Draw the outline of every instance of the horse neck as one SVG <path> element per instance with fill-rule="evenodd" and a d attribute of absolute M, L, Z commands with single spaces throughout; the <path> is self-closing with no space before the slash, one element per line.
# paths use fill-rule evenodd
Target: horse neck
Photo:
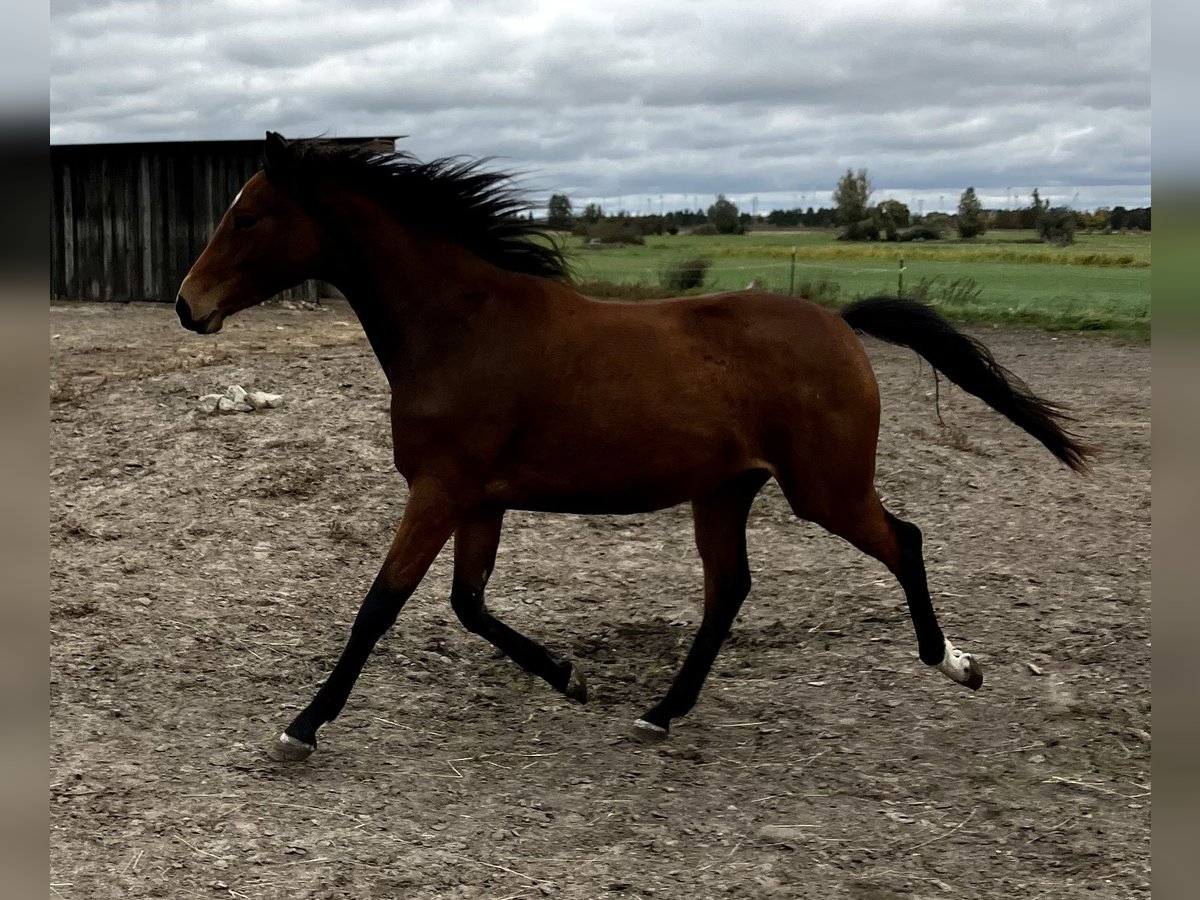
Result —
<path fill-rule="evenodd" d="M 385 214 L 361 215 L 361 211 L 351 219 L 356 224 L 336 229 L 342 236 L 325 255 L 326 274 L 320 276 L 342 291 L 361 323 L 376 356 L 392 385 L 416 379 L 447 357 L 453 345 L 461 343 L 468 329 L 488 327 L 481 313 L 481 299 L 504 289 L 504 281 L 511 275 L 483 262 L 458 244 L 418 233 L 397 223 Z"/>

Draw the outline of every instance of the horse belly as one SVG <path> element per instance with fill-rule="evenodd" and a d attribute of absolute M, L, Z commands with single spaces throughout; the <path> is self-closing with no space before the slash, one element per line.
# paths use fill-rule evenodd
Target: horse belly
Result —
<path fill-rule="evenodd" d="M 766 462 L 756 460 L 743 438 L 727 427 L 696 428 L 697 423 L 673 422 L 647 427 L 647 422 L 626 428 L 564 430 L 529 436 L 511 445 L 486 488 L 487 499 L 510 508 L 557 512 L 624 514 L 667 508 L 705 494 L 747 468 L 767 468 Z"/>

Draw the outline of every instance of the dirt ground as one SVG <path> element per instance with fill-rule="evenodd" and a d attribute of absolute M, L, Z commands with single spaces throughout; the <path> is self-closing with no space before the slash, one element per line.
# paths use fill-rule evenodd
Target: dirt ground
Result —
<path fill-rule="evenodd" d="M 1070 404 L 1103 454 L 1092 479 L 1072 476 L 1023 433 L 943 382 L 939 427 L 929 369 L 908 352 L 871 344 L 884 402 L 878 485 L 891 509 L 923 527 L 931 586 L 946 634 L 981 660 L 987 682 L 975 695 L 920 665 L 902 594 L 883 567 L 814 527 L 794 521 L 773 485 L 758 498 L 748 534 L 755 587 L 695 711 L 659 746 L 627 739 L 628 724 L 663 693 L 698 624 L 701 577 L 686 507 L 632 518 L 509 514 L 489 604 L 502 618 L 584 664 L 593 697 L 575 706 L 462 630 L 448 606 L 449 553 L 444 553 L 368 666 L 342 717 L 323 730 L 320 751 L 303 765 L 273 764 L 261 749 L 309 698 L 335 657 L 405 504 L 405 486 L 391 466 L 385 381 L 349 309 L 252 309 L 212 339 L 182 331 L 168 306 L 58 304 L 51 307 L 51 897 L 543 898 L 819 897 L 823 898 L 1126 897 L 1150 892 L 1151 560 L 1150 347 L 1081 337 L 981 331 L 997 355 L 1044 394 Z M 283 409 L 210 417 L 197 411 L 197 397 L 236 384 L 285 394 Z"/>

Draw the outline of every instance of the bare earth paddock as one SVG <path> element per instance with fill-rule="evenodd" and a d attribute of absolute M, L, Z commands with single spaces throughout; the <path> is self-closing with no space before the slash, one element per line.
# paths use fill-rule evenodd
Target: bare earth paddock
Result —
<path fill-rule="evenodd" d="M 489 599 L 498 615 L 583 663 L 594 699 L 575 706 L 462 630 L 449 607 L 449 552 L 443 553 L 308 764 L 274 765 L 260 749 L 309 698 L 338 651 L 403 508 L 406 488 L 391 466 L 385 382 L 349 310 L 254 309 L 211 339 L 182 331 L 168 306 L 55 304 L 51 309 L 51 897 L 438 898 L 820 897 L 824 898 L 1115 897 L 1150 894 L 1151 558 L 1150 347 L 1065 335 L 981 330 L 995 354 L 1042 393 L 1071 405 L 1103 455 L 1091 480 L 1072 476 L 1027 436 L 944 382 L 939 428 L 929 370 L 910 353 L 871 343 L 885 408 L 877 481 L 891 509 L 923 527 L 931 587 L 947 636 L 980 658 L 987 681 L 975 695 L 920 665 L 902 593 L 883 567 L 814 527 L 794 521 L 773 485 L 758 499 L 748 533 L 755 587 L 696 709 L 658 746 L 627 740 L 627 725 L 663 693 L 698 624 L 701 579 L 686 507 L 633 518 L 510 514 Z M 198 396 L 236 384 L 285 394 L 285 408 L 210 418 L 196 411 Z"/>

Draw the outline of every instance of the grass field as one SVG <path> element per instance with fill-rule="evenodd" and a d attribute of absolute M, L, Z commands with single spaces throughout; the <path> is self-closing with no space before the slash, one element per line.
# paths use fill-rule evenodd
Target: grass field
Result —
<path fill-rule="evenodd" d="M 788 292 L 793 246 L 796 250 L 795 289 L 822 282 L 836 286 L 837 300 L 846 301 L 858 296 L 897 292 L 900 261 L 903 257 L 905 294 L 910 294 L 923 278 L 933 283 L 927 298 L 959 321 L 1019 324 L 1052 329 L 1111 330 L 1148 336 L 1150 327 L 1151 267 L 1151 238 L 1149 234 L 1080 235 L 1075 245 L 1063 249 L 1038 242 L 1032 232 L 997 232 L 976 240 L 901 244 L 879 243 L 848 244 L 836 241 L 832 232 L 799 231 L 711 237 L 675 236 L 647 237 L 645 246 L 585 251 L 579 238 L 567 240 L 579 282 L 646 286 L 648 295 L 657 292 L 664 269 L 681 260 L 702 256 L 712 261 L 704 290 L 739 289 L 756 280 L 775 291 Z M 973 278 L 979 294 L 965 299 L 945 290 L 950 282 Z"/>

